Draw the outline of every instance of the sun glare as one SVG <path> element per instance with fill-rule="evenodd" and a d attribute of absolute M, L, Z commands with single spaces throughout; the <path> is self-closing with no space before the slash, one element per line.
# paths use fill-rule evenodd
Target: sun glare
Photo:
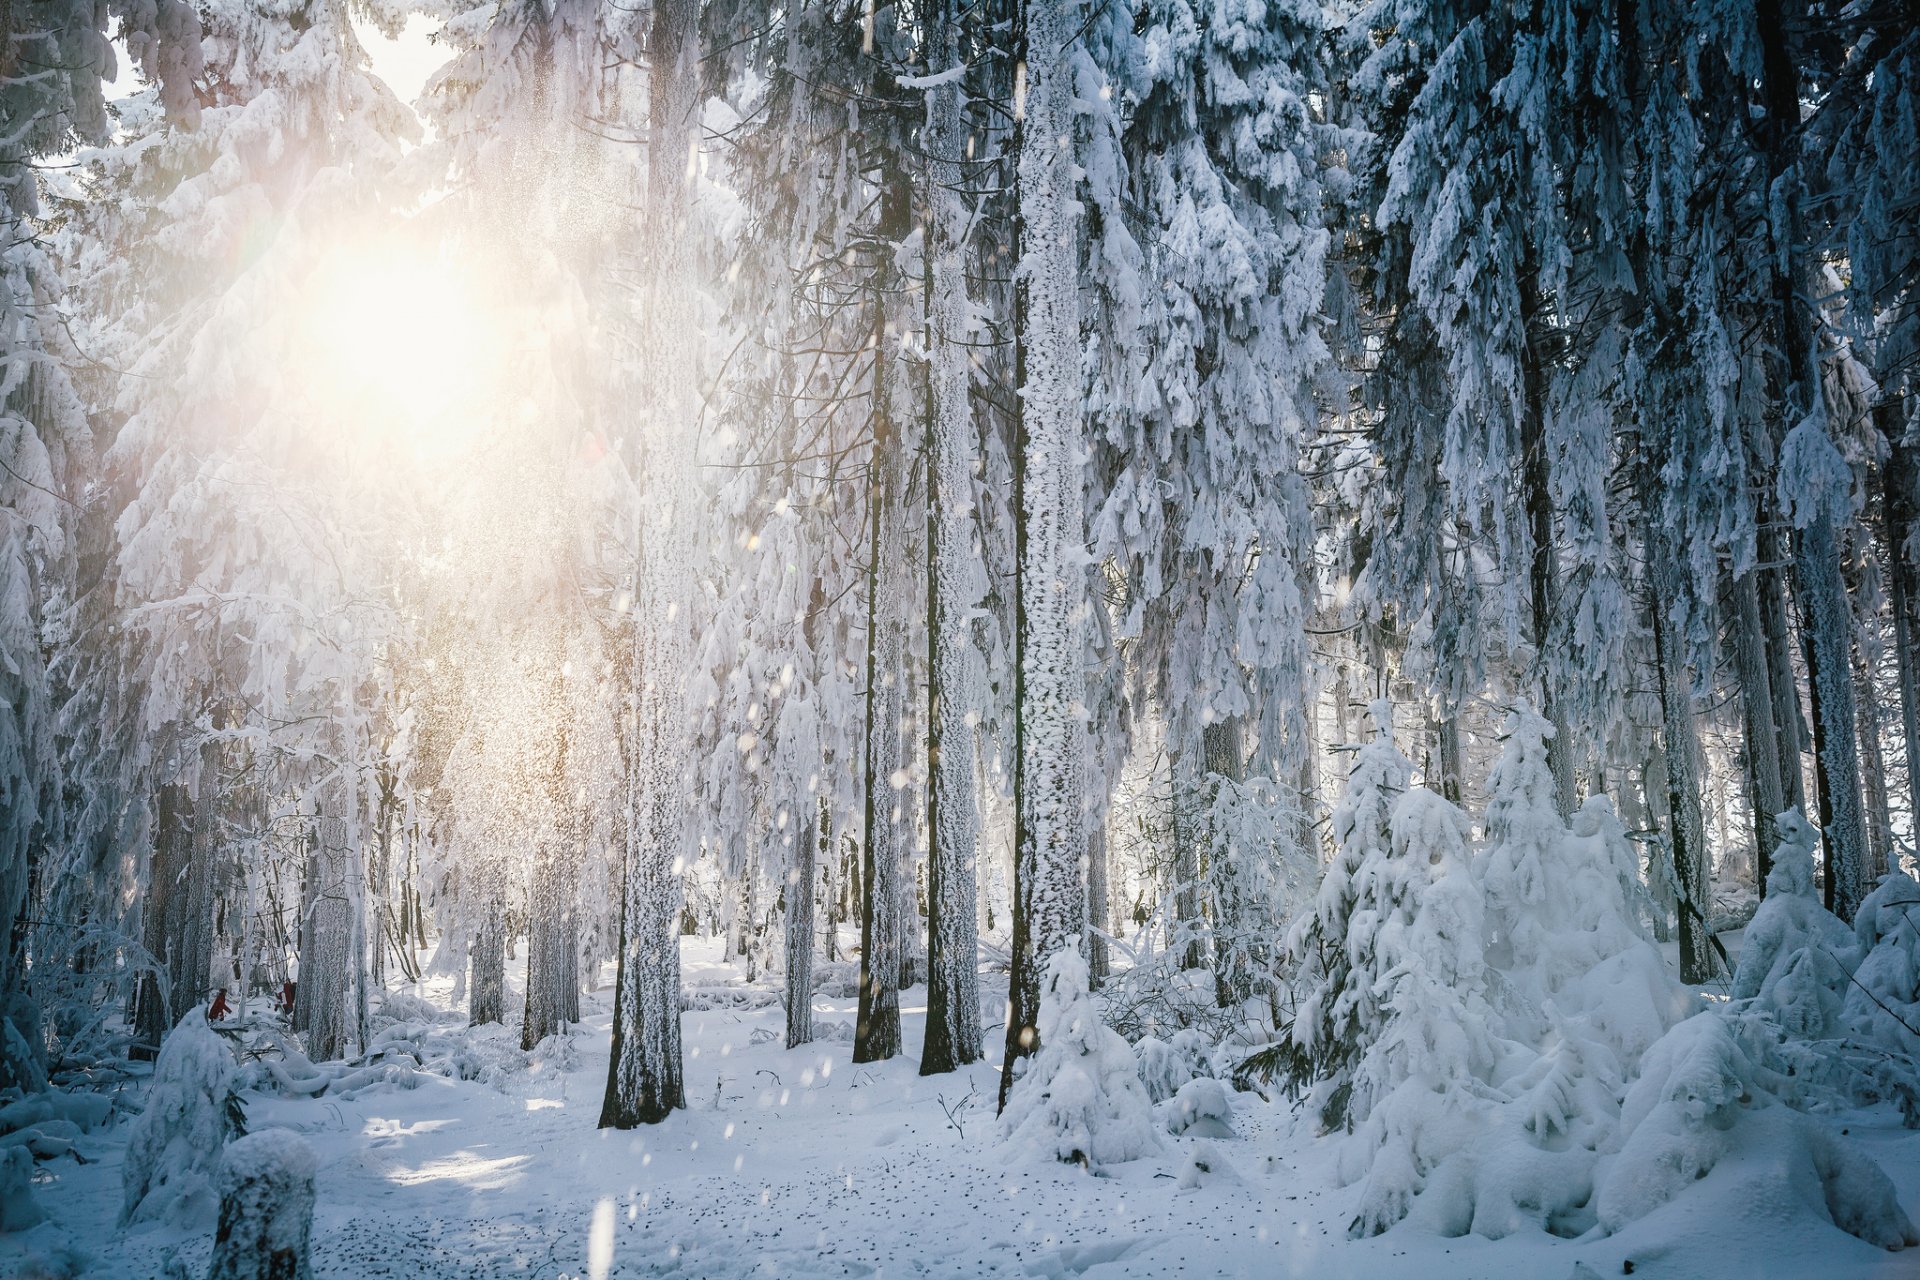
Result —
<path fill-rule="evenodd" d="M 337 420 L 379 453 L 403 446 L 422 460 L 446 459 L 473 443 L 498 399 L 507 344 L 504 319 L 469 273 L 441 257 L 403 245 L 387 244 L 371 248 L 341 247 L 327 254 L 316 268 L 303 320 L 319 391 L 315 408 Z"/>

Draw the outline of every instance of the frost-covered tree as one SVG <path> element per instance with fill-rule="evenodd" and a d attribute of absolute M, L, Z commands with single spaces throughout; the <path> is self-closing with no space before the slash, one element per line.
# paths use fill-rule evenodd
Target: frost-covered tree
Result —
<path fill-rule="evenodd" d="M 656 381 L 644 412 L 630 429 L 631 476 L 643 458 L 650 481 L 648 509 L 635 519 L 640 559 L 625 652 L 615 655 L 627 704 L 622 711 L 624 876 L 612 1054 L 600 1125 L 618 1128 L 658 1122 L 684 1103 L 681 1056 L 679 924 L 683 871 L 688 864 L 685 748 L 690 733 L 687 680 L 692 670 L 694 517 L 698 488 L 694 473 L 691 296 L 693 259 L 687 242 L 693 215 L 688 157 L 695 155 L 700 100 L 698 6 L 685 0 L 656 5 L 649 39 L 648 136 L 645 230 L 652 253 L 641 297 L 637 339 L 642 366 Z"/>
<path fill-rule="evenodd" d="M 1085 424 L 1079 374 L 1080 310 L 1076 280 L 1079 236 L 1073 174 L 1073 106 L 1081 56 L 1076 47 L 1082 7 L 1029 2 L 1020 8 L 1025 74 L 1017 153 L 1019 262 L 1016 340 L 1021 350 L 1019 485 L 1018 676 L 1016 687 L 1016 849 L 1010 1002 L 1000 1106 L 1006 1105 L 1015 1062 L 1036 1050 L 1042 966 L 1063 946 L 1078 946 L 1085 929 L 1084 711 L 1086 695 L 1084 639 L 1090 600 L 1085 570 Z"/>
<path fill-rule="evenodd" d="M 1335 852 L 1311 908 L 1292 925 L 1287 949 L 1300 970 L 1298 1007 L 1281 1061 L 1292 1089 L 1313 1088 L 1313 1103 L 1323 1127 L 1344 1127 L 1350 1112 L 1354 1065 L 1382 1016 L 1381 995 L 1371 983 L 1371 959 L 1346 945 L 1357 914 L 1378 909 L 1364 900 L 1363 871 L 1375 889 L 1383 885 L 1377 866 L 1391 855 L 1390 813 L 1411 784 L 1413 766 L 1394 744 L 1392 703 L 1383 699 L 1370 704 L 1376 738 L 1357 751 L 1347 785 L 1331 816 Z"/>
<path fill-rule="evenodd" d="M 1076 1163 L 1090 1170 L 1147 1156 L 1163 1146 L 1149 1097 L 1140 1080 L 1133 1051 L 1119 1035 L 1104 1024 L 1088 989 L 1088 973 L 1077 940 L 1052 952 L 1044 979 L 1037 1052 L 1024 1062 L 999 1120 L 1002 1137 L 1018 1157 Z"/>
<path fill-rule="evenodd" d="M 225 1145 L 244 1130 L 233 1091 L 236 1065 L 232 1048 L 208 1023 L 201 1010 L 191 1011 L 166 1038 L 156 1062 L 146 1104 L 131 1133 L 123 1169 L 122 1224 L 209 1216 L 216 1202 L 212 1179 Z"/>

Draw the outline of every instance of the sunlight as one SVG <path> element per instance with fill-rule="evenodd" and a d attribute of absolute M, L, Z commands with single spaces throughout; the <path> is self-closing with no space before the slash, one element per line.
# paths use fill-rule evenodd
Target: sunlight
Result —
<path fill-rule="evenodd" d="M 472 445 L 501 380 L 501 364 L 508 347 L 504 318 L 471 274 L 445 258 L 395 240 L 366 246 L 342 244 L 321 257 L 301 320 L 302 346 L 313 354 L 317 388 L 315 409 L 333 422 L 355 425 L 362 441 L 379 451 L 402 444 L 420 461 L 444 461 Z"/>

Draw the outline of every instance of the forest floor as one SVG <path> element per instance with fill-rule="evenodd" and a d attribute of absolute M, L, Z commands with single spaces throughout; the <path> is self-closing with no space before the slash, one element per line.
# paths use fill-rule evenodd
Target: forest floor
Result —
<path fill-rule="evenodd" d="M 1214 1173 L 1193 1190 L 1180 1187 L 1198 1140 L 1169 1137 L 1166 1154 L 1115 1167 L 1104 1177 L 1017 1161 L 999 1141 L 992 1111 L 999 1073 L 986 1063 L 952 1076 L 920 1078 L 914 1057 L 855 1068 L 843 1040 L 786 1051 L 778 1003 L 685 1015 L 687 1109 L 658 1126 L 627 1133 L 596 1129 L 610 1045 L 605 983 L 564 1050 L 480 1081 L 430 1077 L 410 1091 L 384 1085 L 349 1102 L 248 1095 L 250 1127 L 286 1126 L 305 1134 L 320 1156 L 312 1258 L 317 1278 L 570 1280 L 588 1274 L 590 1234 L 612 1235 L 611 1277 L 1245 1277 L 1501 1277 L 1582 1280 L 1598 1277 L 1920 1277 L 1920 1253 L 1880 1252 L 1809 1215 L 1809 1207 L 1751 1193 L 1768 1179 L 1724 1164 L 1679 1199 L 1611 1237 L 1578 1243 L 1530 1233 L 1499 1240 L 1439 1238 L 1403 1227 L 1373 1240 L 1349 1241 L 1345 1228 L 1359 1189 L 1336 1186 L 1333 1148 L 1285 1103 L 1238 1095 L 1235 1138 L 1215 1142 Z M 91 1163 L 44 1164 L 35 1193 L 50 1221 L 24 1234 L 0 1237 L 0 1277 L 205 1275 L 214 1224 L 117 1232 L 125 1119 L 88 1142 Z M 1920 1137 L 1887 1112 L 1830 1117 L 1885 1167 L 1910 1214 L 1920 1220 Z M 738 987 L 742 1005 L 761 999 L 706 939 L 687 941 L 688 984 Z M 997 1058 L 1004 979 L 983 978 L 989 1055 Z M 925 988 L 912 989 L 904 1000 L 906 1045 L 920 1044 Z M 854 1001 L 816 999 L 821 1026 L 852 1023 Z M 513 1058 L 512 1032 L 497 1029 L 497 1045 L 502 1061 Z M 419 993 L 447 1004 L 444 983 Z"/>

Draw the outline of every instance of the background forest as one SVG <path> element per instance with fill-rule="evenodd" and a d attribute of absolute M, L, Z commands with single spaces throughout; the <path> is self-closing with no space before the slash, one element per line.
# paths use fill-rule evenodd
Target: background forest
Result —
<path fill-rule="evenodd" d="M 638 8 L 592 0 L 20 0 L 0 10 L 0 363 L 0 1085 L 13 1099 L 126 1075 L 210 1003 L 274 1034 L 272 1088 L 309 1095 L 367 1085 L 422 982 L 444 975 L 472 1024 L 508 1023 L 527 1052 L 582 1022 L 581 997 L 613 983 L 603 1127 L 657 1123 L 686 1104 L 680 1013 L 722 997 L 683 977 L 680 938 L 706 938 L 780 999 L 787 1047 L 813 1041 L 815 993 L 856 998 L 854 1062 L 913 1054 L 929 1076 L 994 1060 L 1005 1128 L 1096 1167 L 1152 1148 L 1151 1103 L 1218 1110 L 1196 1079 L 1302 1096 L 1325 1129 L 1359 1135 L 1357 1235 L 1391 1228 L 1422 1197 L 1442 1232 L 1614 1228 L 1679 1191 L 1613 1175 L 1680 1062 L 1801 1111 L 1888 1102 L 1920 1121 L 1920 884 L 1909 878 L 1920 822 L 1920 12 L 1910 0 L 900 0 L 655 0 Z M 1879 1245 L 1915 1241 L 1887 1181 L 1794 1118 L 1841 1228 Z M 1458 1163 L 1474 1131 L 1587 1164 L 1510 1166 L 1554 1189 L 1514 1208 Z M 436 70 L 410 105 L 376 76 L 368 48 L 429 31 Z M 905 990 L 926 1008 L 923 1043 L 902 1034 Z"/>

